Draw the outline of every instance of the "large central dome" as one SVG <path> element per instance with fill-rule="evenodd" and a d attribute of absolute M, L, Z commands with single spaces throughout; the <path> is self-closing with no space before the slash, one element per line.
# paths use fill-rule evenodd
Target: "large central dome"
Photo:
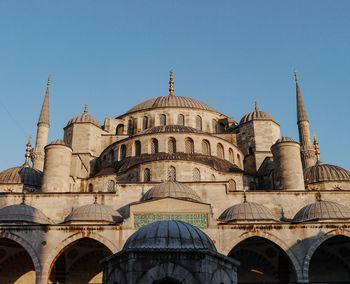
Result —
<path fill-rule="evenodd" d="M 210 111 L 215 111 L 214 109 L 207 105 L 195 99 L 179 96 L 171 95 L 167 95 L 169 96 L 162 96 L 150 99 L 143 102 L 137 105 L 130 109 L 127 113 L 130 113 L 145 110 L 156 108 L 169 107 L 174 107 L 189 108 L 200 109 Z"/>

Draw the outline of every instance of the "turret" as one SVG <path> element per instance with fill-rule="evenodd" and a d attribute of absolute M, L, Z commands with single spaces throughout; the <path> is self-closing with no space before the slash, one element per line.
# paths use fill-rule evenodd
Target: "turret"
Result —
<path fill-rule="evenodd" d="M 45 157 L 44 174 L 42 182 L 42 192 L 69 192 L 70 176 L 70 172 L 72 153 L 72 149 L 62 140 L 56 140 L 48 144 L 45 148 Z"/>
<path fill-rule="evenodd" d="M 36 143 L 31 155 L 32 160 L 33 164 L 33 168 L 38 170 L 43 171 L 44 165 L 44 155 L 45 157 L 44 147 L 46 146 L 48 139 L 48 135 L 50 124 L 49 101 L 50 78 L 48 78 L 47 86 L 39 118 L 37 125 Z"/>
<path fill-rule="evenodd" d="M 282 190 L 301 190 L 305 189 L 304 181 L 303 172 L 300 154 L 300 148 L 299 143 L 290 138 L 286 137 L 281 137 L 283 138 L 278 139 L 271 149 L 273 155 L 274 165 L 275 170 L 274 179 L 275 189 Z"/>
<path fill-rule="evenodd" d="M 299 138 L 301 150 L 301 157 L 304 170 L 305 169 L 314 165 L 315 163 L 315 154 L 311 140 L 309 123 L 308 118 L 304 104 L 299 85 L 296 73 L 294 74 L 296 86 L 297 113 L 297 121 L 299 134 Z"/>

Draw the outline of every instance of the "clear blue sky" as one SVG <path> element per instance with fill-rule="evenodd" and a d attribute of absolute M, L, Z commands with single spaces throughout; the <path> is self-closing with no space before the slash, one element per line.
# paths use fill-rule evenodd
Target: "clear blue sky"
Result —
<path fill-rule="evenodd" d="M 102 1 L 77 0 L 73 1 L 29 1 L 1 0 L 0 5 L 0 88 L 1 150 L 0 169 L 22 164 L 27 134 L 35 136 L 36 126 L 48 74 L 52 74 L 50 140 L 63 137 L 62 129 L 72 116 L 81 113 L 85 102 L 89 105 L 90 112 L 103 122 L 104 118 L 118 116 L 136 104 L 149 98 L 168 94 L 168 69 L 175 69 L 175 94 L 195 98 L 238 120 L 253 108 L 254 101 L 258 101 L 261 109 L 273 115 L 280 124 L 283 135 L 297 138 L 295 92 L 292 74 L 295 68 L 299 73 L 301 86 L 311 125 L 312 132 L 316 131 L 319 139 L 322 161 L 350 168 L 349 140 L 350 68 L 350 1 L 259 0 L 255 1 L 190 1 L 186 0 Z"/>

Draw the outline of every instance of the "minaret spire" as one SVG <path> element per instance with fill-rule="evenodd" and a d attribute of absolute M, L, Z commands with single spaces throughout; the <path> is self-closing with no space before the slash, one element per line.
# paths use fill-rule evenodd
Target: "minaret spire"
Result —
<path fill-rule="evenodd" d="M 50 87 L 51 83 L 51 76 L 49 76 L 48 79 L 44 98 L 42 106 L 37 125 L 37 130 L 35 147 L 32 151 L 31 156 L 33 163 L 33 168 L 38 170 L 43 171 L 44 165 L 44 154 L 45 156 L 44 147 L 46 146 L 48 139 L 48 133 L 50 126 L 49 100 Z"/>
<path fill-rule="evenodd" d="M 169 87 L 169 96 L 175 96 L 174 89 L 174 77 L 173 70 L 170 70 Z"/>
<path fill-rule="evenodd" d="M 301 155 L 303 167 L 304 169 L 314 165 L 315 163 L 315 154 L 313 146 L 311 140 L 309 122 L 306 110 L 304 104 L 296 72 L 294 72 L 294 78 L 296 86 L 296 90 L 297 112 L 297 120 L 301 150 Z"/>
<path fill-rule="evenodd" d="M 316 158 L 316 164 L 320 164 L 321 163 L 320 156 L 319 144 L 318 140 L 316 136 L 316 134 L 314 134 L 314 143 L 313 141 L 314 146 L 314 150 Z"/>

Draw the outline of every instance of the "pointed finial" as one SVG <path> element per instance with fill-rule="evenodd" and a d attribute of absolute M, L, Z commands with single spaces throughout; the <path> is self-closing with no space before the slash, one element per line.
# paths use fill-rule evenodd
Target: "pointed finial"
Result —
<path fill-rule="evenodd" d="M 247 203 L 246 191 L 244 188 L 243 197 L 243 203 Z"/>
<path fill-rule="evenodd" d="M 88 113 L 88 106 L 89 105 L 85 104 L 83 113 L 86 114 Z"/>
<path fill-rule="evenodd" d="M 321 194 L 319 190 L 317 190 L 317 192 L 315 196 L 316 197 L 316 201 L 320 202 L 321 200 L 322 202 L 321 195 Z"/>
<path fill-rule="evenodd" d="M 48 78 L 47 84 L 47 88 L 49 88 L 51 84 L 51 75 L 49 75 Z"/>
<path fill-rule="evenodd" d="M 316 164 L 320 164 L 321 163 L 320 158 L 320 152 L 318 144 L 319 144 L 318 141 L 317 137 L 316 136 L 316 132 L 314 135 L 314 143 L 313 141 L 314 146 L 314 150 L 316 158 Z"/>
<path fill-rule="evenodd" d="M 32 146 L 31 142 L 32 138 L 30 134 L 28 137 L 28 141 L 26 145 L 25 157 L 25 161 L 22 166 L 23 167 L 30 167 L 30 163 L 29 163 L 31 156 L 31 152 Z"/>
<path fill-rule="evenodd" d="M 294 79 L 297 84 L 298 82 L 298 80 L 297 73 L 298 72 L 294 71 Z"/>
<path fill-rule="evenodd" d="M 98 198 L 96 194 L 94 197 L 94 204 L 97 204 L 97 200 Z"/>
<path fill-rule="evenodd" d="M 174 90 L 174 77 L 173 70 L 170 70 L 169 86 L 169 96 L 173 96 L 175 95 Z"/>
<path fill-rule="evenodd" d="M 257 101 L 255 101 L 255 112 L 259 112 L 259 107 Z"/>
<path fill-rule="evenodd" d="M 26 203 L 26 192 L 23 192 L 22 196 L 22 200 L 21 205 L 25 205 Z"/>

